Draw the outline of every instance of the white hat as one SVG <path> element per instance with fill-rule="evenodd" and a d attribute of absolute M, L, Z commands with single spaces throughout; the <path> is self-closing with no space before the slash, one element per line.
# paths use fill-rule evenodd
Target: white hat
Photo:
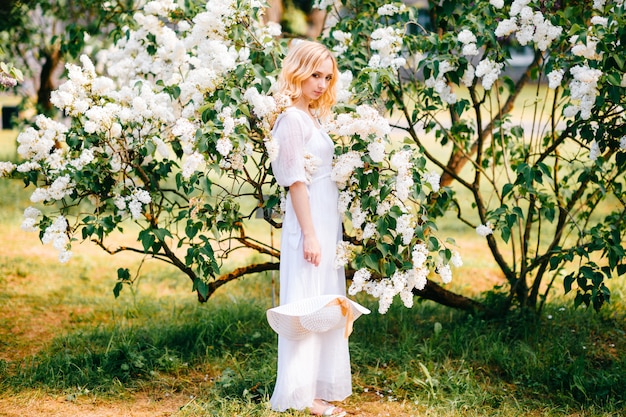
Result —
<path fill-rule="evenodd" d="M 267 310 L 267 318 L 270 325 L 276 333 L 287 338 L 296 340 L 301 339 L 310 333 L 320 333 L 339 328 L 345 327 L 345 338 L 349 336 L 352 331 L 352 323 L 362 314 L 369 314 L 370 310 L 344 296 L 338 295 L 322 295 L 301 300 L 283 305 Z"/>

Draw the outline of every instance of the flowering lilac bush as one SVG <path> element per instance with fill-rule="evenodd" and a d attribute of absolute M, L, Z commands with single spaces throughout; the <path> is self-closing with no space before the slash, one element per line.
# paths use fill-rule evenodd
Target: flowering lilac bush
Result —
<path fill-rule="evenodd" d="M 626 66 L 623 58 L 625 33 L 623 1 L 601 1 L 576 3 L 492 0 L 481 2 L 439 2 L 430 6 L 432 33 L 420 25 L 416 10 L 400 5 L 381 5 L 376 2 L 342 2 L 346 6 L 327 40 L 345 68 L 360 66 L 354 74 L 357 100 L 386 111 L 395 128 L 405 131 L 404 149 L 434 165 L 443 176 L 428 201 L 418 198 L 429 182 L 424 173 L 414 174 L 414 184 L 408 184 L 412 209 L 418 208 L 414 228 L 416 238 L 428 246 L 428 252 L 439 249 L 438 242 L 427 239 L 433 229 L 422 228 L 456 212 L 457 218 L 483 236 L 510 287 L 502 307 L 509 308 L 513 303 L 536 308 L 558 278 L 562 279 L 566 292 L 576 288 L 576 303 L 599 307 L 611 296 L 605 281 L 625 274 L 624 256 L 626 140 L 625 114 Z M 533 53 L 522 75 L 515 80 L 510 77 L 511 51 L 522 46 Z M 359 189 L 349 199 L 359 224 L 369 225 L 359 210 L 368 205 L 363 199 L 364 170 L 353 179 Z M 446 249 L 439 254 L 443 262 L 435 270 L 444 272 L 453 261 L 452 253 Z M 368 286 L 368 271 L 359 272 L 351 288 Z M 448 295 L 443 303 L 470 308 L 476 306 Z M 374 236 L 378 246 L 388 243 L 389 233 Z M 524 87 L 534 92 L 531 100 L 520 98 Z M 404 197 L 399 180 L 394 195 Z M 403 247 L 398 239 L 392 245 L 395 251 Z M 379 248 L 380 259 L 386 259 L 386 249 Z M 410 170 L 424 162 L 408 162 Z M 390 161 L 399 160 L 399 153 L 392 155 Z M 472 196 L 468 205 L 461 196 Z"/>
<path fill-rule="evenodd" d="M 621 2 L 562 8 L 528 1 L 446 2 L 430 7 L 434 33 L 418 25 L 417 10 L 401 4 L 366 1 L 317 4 L 328 11 L 329 26 L 322 40 L 336 53 L 341 70 L 336 115 L 324 124 L 337 143 L 333 177 L 340 189 L 339 210 L 345 214 L 346 241 L 337 246 L 336 264 L 351 271 L 350 294 L 365 291 L 378 299 L 383 314 L 397 296 L 410 308 L 415 294 L 458 308 L 482 308 L 480 303 L 445 289 L 436 282 L 450 283 L 453 268 L 463 264 L 453 241 L 437 234 L 437 223 L 452 213 L 483 236 L 510 285 L 509 300 L 535 307 L 543 281 L 563 276 L 567 291 L 577 284 L 577 302 L 599 306 L 610 296 L 604 280 L 626 272 L 622 261 L 625 203 L 623 192 L 626 132 L 624 125 L 624 7 Z M 277 269 L 278 250 L 247 232 L 246 225 L 260 207 L 266 221 L 276 227 L 284 192 L 274 183 L 269 166 L 278 149 L 271 135 L 272 122 L 287 103 L 271 90 L 287 45 L 275 23 L 262 23 L 263 3 L 245 0 L 213 0 L 198 3 L 163 0 L 145 2 L 114 46 L 93 57 L 81 56 L 81 65 L 67 65 L 68 80 L 52 95 L 52 103 L 68 117 L 63 121 L 41 116 L 18 136 L 20 162 L 0 164 L 1 173 L 21 178 L 35 189 L 22 227 L 40 231 L 41 240 L 57 249 L 61 262 L 69 261 L 73 242 L 90 239 L 111 253 L 129 249 L 172 264 L 189 277 L 200 300 L 206 300 L 220 285 L 248 273 Z M 505 75 L 512 45 L 530 46 L 535 52 L 533 62 L 517 83 Z M 514 119 L 513 103 L 528 82 L 536 87 L 532 123 Z M 221 263 L 239 248 L 253 249 L 262 259 L 224 274 Z M 137 246 L 111 247 L 108 236 L 121 230 L 137 230 Z M 115 293 L 134 280 L 128 270 L 120 267 Z M 465 187 L 473 199 L 469 208 L 456 194 Z M 424 145 L 427 140 L 444 150 L 438 153 Z"/>

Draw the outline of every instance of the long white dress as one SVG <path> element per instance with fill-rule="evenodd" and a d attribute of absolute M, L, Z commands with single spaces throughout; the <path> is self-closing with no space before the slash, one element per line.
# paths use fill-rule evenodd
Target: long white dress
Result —
<path fill-rule="evenodd" d="M 308 297 L 327 294 L 346 295 L 345 273 L 343 268 L 334 267 L 336 243 L 342 239 L 342 228 L 340 215 L 337 208 L 338 196 L 337 186 L 330 178 L 334 148 L 332 140 L 323 130 L 319 129 L 306 113 L 291 106 L 278 117 L 273 133 L 279 144 L 279 155 L 272 164 L 273 172 L 279 185 L 287 187 L 298 181 L 307 183 L 313 224 L 321 247 L 321 261 L 317 267 L 303 259 L 303 236 L 288 193 L 282 229 L 280 271 L 280 303 L 287 304 Z M 301 410 L 312 406 L 313 400 L 341 401 L 352 393 L 348 339 L 344 337 L 344 328 L 322 333 L 311 333 L 304 339 L 295 341 L 279 336 L 278 341 L 278 364 L 276 384 L 270 403 L 273 410 L 282 411 L 289 409 Z M 305 160 L 315 160 L 317 167 L 312 175 L 305 170 Z"/>

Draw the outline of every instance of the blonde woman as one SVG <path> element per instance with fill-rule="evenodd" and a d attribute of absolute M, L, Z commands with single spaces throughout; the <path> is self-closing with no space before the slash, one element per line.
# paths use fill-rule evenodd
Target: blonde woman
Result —
<path fill-rule="evenodd" d="M 338 191 L 336 184 L 330 178 L 334 148 L 333 142 L 320 125 L 320 121 L 329 115 L 336 98 L 335 86 L 339 72 L 335 59 L 326 47 L 316 42 L 298 41 L 290 49 L 284 60 L 278 83 L 278 93 L 291 98 L 291 104 L 276 120 L 273 133 L 279 144 L 279 155 L 272 163 L 272 169 L 278 184 L 288 188 L 286 207 L 282 230 L 280 268 L 280 297 L 281 305 L 324 295 L 336 295 L 345 297 L 346 289 L 344 270 L 334 266 L 336 243 L 342 239 L 342 226 L 337 207 Z M 308 409 L 312 415 L 343 416 L 347 413 L 339 407 L 331 405 L 328 401 L 342 401 L 352 393 L 348 340 L 342 328 L 318 333 L 311 333 L 297 340 L 279 335 L 278 348 L 278 369 L 275 389 L 270 401 L 272 409 L 279 411 Z"/>

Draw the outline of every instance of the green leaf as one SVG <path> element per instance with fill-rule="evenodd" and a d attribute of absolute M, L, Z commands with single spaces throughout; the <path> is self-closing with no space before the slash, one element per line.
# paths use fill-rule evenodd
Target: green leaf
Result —
<path fill-rule="evenodd" d="M 114 287 L 113 291 L 115 299 L 116 298 L 118 298 L 121 291 L 122 291 L 123 287 L 123 283 L 121 282 L 117 282 Z"/>

